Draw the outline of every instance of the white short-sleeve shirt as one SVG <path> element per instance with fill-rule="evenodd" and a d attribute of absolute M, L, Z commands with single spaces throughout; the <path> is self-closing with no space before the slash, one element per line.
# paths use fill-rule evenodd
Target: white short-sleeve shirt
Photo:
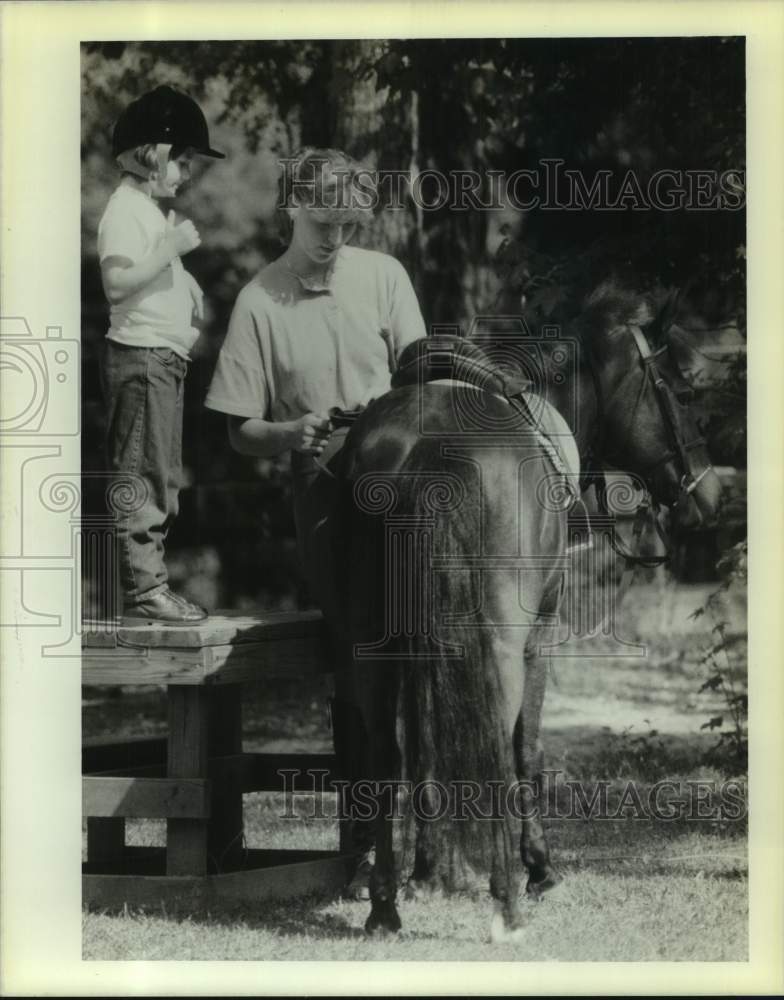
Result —
<path fill-rule="evenodd" d="M 296 419 L 308 412 L 324 413 L 333 407 L 352 410 L 387 392 L 400 352 L 409 343 L 426 335 L 425 326 L 411 281 L 402 265 L 393 257 L 379 252 L 346 246 L 339 249 L 326 287 L 315 289 L 287 269 L 281 258 L 269 265 L 239 293 L 205 403 L 206 407 L 235 416 L 280 421 Z"/>
<path fill-rule="evenodd" d="M 170 348 L 186 359 L 200 332 L 191 324 L 193 307 L 186 273 L 180 258 L 176 256 L 171 263 L 142 288 L 110 307 L 110 328 L 107 335 L 109 339 L 131 346 Z M 152 198 L 129 185 L 121 184 L 112 194 L 99 224 L 98 235 L 98 253 L 101 263 L 112 257 L 124 258 L 135 265 L 158 247 L 166 232 L 166 219 Z"/>

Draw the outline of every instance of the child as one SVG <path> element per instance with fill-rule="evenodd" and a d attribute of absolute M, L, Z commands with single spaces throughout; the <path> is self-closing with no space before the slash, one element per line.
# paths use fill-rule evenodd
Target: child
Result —
<path fill-rule="evenodd" d="M 178 187 L 189 179 L 194 154 L 223 159 L 223 154 L 210 148 L 205 116 L 191 97 L 162 85 L 130 104 L 116 121 L 112 151 L 122 171 L 120 184 L 111 196 L 98 228 L 98 249 L 104 290 L 110 306 L 110 326 L 105 344 L 102 379 L 107 411 L 107 454 L 110 470 L 119 477 L 130 477 L 137 495 L 118 518 L 118 545 L 125 623 L 191 624 L 207 619 L 207 611 L 169 590 L 163 543 L 177 512 L 181 473 L 183 385 L 191 348 L 199 333 L 192 325 L 193 315 L 202 318 L 202 291 L 179 259 L 200 244 L 199 234 L 190 220 L 176 225 L 172 210 L 166 219 L 156 201 L 175 197 Z"/>

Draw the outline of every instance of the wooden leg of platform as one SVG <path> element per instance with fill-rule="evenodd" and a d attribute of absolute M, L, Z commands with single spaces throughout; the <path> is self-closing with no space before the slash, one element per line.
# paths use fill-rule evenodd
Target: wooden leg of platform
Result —
<path fill-rule="evenodd" d="M 242 776 L 238 766 L 235 770 L 222 773 L 220 781 L 214 781 L 212 789 L 212 809 L 208 835 L 208 848 L 211 861 L 216 865 L 218 871 L 235 870 L 241 866 L 244 853 L 243 826 Z M 209 757 L 222 757 L 242 754 L 242 723 L 241 684 L 215 686 L 208 689 L 209 711 Z"/>
<path fill-rule="evenodd" d="M 184 778 L 207 778 L 208 760 L 208 700 L 207 691 L 202 687 L 169 685 L 168 690 L 168 707 L 169 723 L 167 771 L 169 777 Z M 167 819 L 167 875 L 204 875 L 207 871 L 207 855 L 208 821 L 189 819 Z"/>

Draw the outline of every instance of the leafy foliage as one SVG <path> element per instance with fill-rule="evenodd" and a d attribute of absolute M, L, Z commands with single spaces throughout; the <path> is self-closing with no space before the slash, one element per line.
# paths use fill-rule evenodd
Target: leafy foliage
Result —
<path fill-rule="evenodd" d="M 744 773 L 747 767 L 748 745 L 747 723 L 748 715 L 747 641 L 745 633 L 731 632 L 728 621 L 723 617 L 721 595 L 734 586 L 745 586 L 747 581 L 747 542 L 743 540 L 730 548 L 720 559 L 718 567 L 723 576 L 722 585 L 709 596 L 705 604 L 693 613 L 694 618 L 706 613 L 717 621 L 712 630 L 713 638 L 703 657 L 710 674 L 698 690 L 716 692 L 722 696 L 726 712 L 708 719 L 700 728 L 718 733 L 718 740 L 705 756 L 707 761 L 733 774 Z"/>

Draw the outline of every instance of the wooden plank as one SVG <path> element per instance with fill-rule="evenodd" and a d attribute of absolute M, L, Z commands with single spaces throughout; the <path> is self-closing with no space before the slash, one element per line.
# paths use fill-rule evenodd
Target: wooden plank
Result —
<path fill-rule="evenodd" d="M 334 754 L 274 754 L 262 752 L 249 752 L 208 758 L 208 773 L 213 786 L 213 804 L 219 787 L 225 783 L 235 781 L 240 785 L 240 793 L 265 791 L 272 792 L 282 792 L 286 790 L 284 780 L 278 772 L 282 769 L 297 770 L 299 775 L 295 780 L 296 792 L 307 792 L 313 788 L 313 780 L 306 775 L 307 770 L 328 771 L 323 782 L 329 792 L 333 791 L 332 782 L 337 779 L 337 768 Z M 129 768 L 108 769 L 89 773 L 93 777 L 126 777 L 153 778 L 166 777 L 166 763 L 162 762 Z M 220 813 L 217 806 L 213 805 L 212 814 L 214 818 Z M 317 787 L 321 789 L 321 777 Z"/>
<path fill-rule="evenodd" d="M 243 827 L 242 775 L 239 767 L 224 769 L 221 780 L 212 782 L 213 794 L 213 807 L 208 832 L 208 848 L 209 856 L 218 872 L 240 859 L 244 848 Z M 209 757 L 230 756 L 242 757 L 242 691 L 240 685 L 233 684 L 214 688 L 208 690 L 209 729 L 208 742 Z"/>
<path fill-rule="evenodd" d="M 299 898 L 313 894 L 333 896 L 338 894 L 347 883 L 351 866 L 357 864 L 354 857 L 347 858 L 336 853 L 330 856 L 307 860 L 298 859 L 290 863 L 281 863 L 218 875 L 207 880 L 210 906 L 254 905 L 254 901 L 263 900 L 267 901 Z"/>
<path fill-rule="evenodd" d="M 87 854 L 88 862 L 103 865 L 113 870 L 117 870 L 122 860 L 125 847 L 125 818 L 87 818 Z"/>
<path fill-rule="evenodd" d="M 270 642 L 237 646 L 214 646 L 204 650 L 204 677 L 208 682 L 237 683 L 257 680 L 262 677 L 285 676 L 306 676 L 333 672 L 333 662 L 329 646 L 323 636 L 303 636 L 281 639 Z"/>
<path fill-rule="evenodd" d="M 82 772 L 85 773 L 136 768 L 166 762 L 167 741 L 165 737 L 133 737 L 122 740 L 94 739 L 84 740 L 82 747 Z"/>
<path fill-rule="evenodd" d="M 133 685 L 204 684 L 204 673 L 202 651 L 197 649 L 181 650 L 159 650 L 154 659 L 147 655 L 147 651 L 143 649 L 135 653 L 125 648 L 91 650 L 92 656 L 83 651 L 82 662 L 82 684 L 102 686 Z"/>
<path fill-rule="evenodd" d="M 302 636 L 321 636 L 327 633 L 322 614 L 318 611 L 272 612 L 265 611 L 253 616 L 239 613 L 221 612 L 211 615 L 205 622 L 186 626 L 158 625 L 119 626 L 116 633 L 116 644 L 147 648 L 202 648 L 207 646 L 234 645 Z M 85 634 L 84 647 L 105 648 L 109 640 L 102 633 Z"/>
<path fill-rule="evenodd" d="M 119 777 L 138 778 L 167 778 L 167 772 L 166 761 L 159 763 L 127 768 L 108 769 L 104 771 L 93 771 L 84 776 L 107 778 Z"/>
<path fill-rule="evenodd" d="M 134 846 L 126 845 L 119 862 L 109 865 L 105 863 L 88 861 L 82 865 L 82 874 L 135 875 L 144 875 L 165 877 L 166 869 L 166 848 L 158 846 Z"/>
<path fill-rule="evenodd" d="M 82 619 L 82 645 L 83 649 L 93 649 L 114 648 L 117 644 L 117 639 L 116 630 L 107 629 L 91 631 L 91 626 L 95 627 L 98 624 L 104 626 L 106 623 L 95 623 L 89 619 Z"/>
<path fill-rule="evenodd" d="M 170 778 L 207 778 L 208 704 L 206 690 L 200 687 L 168 686 L 169 732 L 167 770 Z M 167 824 L 167 875 L 204 875 L 207 869 L 207 824 L 205 820 L 193 819 L 168 819 Z"/>
<path fill-rule="evenodd" d="M 187 819 L 207 818 L 210 814 L 209 782 L 204 779 L 117 777 L 104 777 L 88 776 L 83 778 L 83 814 L 92 817 L 174 818 Z"/>
<path fill-rule="evenodd" d="M 88 909 L 112 912 L 128 907 L 160 910 L 164 905 L 170 912 L 180 910 L 189 914 L 199 911 L 205 907 L 206 878 L 189 877 L 151 876 L 89 873 L 82 874 L 82 905 Z"/>
<path fill-rule="evenodd" d="M 320 638 L 304 636 L 263 642 L 185 649 L 162 648 L 145 650 L 134 656 L 118 655 L 128 653 L 123 649 L 106 649 L 82 661 L 82 683 L 92 685 L 177 685 L 230 684 L 256 680 L 262 677 L 294 675 L 298 676 L 329 673 L 333 670 L 328 644 Z"/>
<path fill-rule="evenodd" d="M 95 874 L 88 871 L 82 876 L 83 904 L 92 909 L 119 909 L 125 905 L 132 907 L 159 908 L 162 904 L 172 910 L 197 911 L 207 907 L 211 911 L 230 910 L 237 906 L 258 905 L 261 901 L 291 899 L 313 894 L 330 897 L 340 892 L 356 862 L 356 856 L 321 852 L 289 852 L 293 859 L 288 863 L 269 864 L 202 878 L 188 877 Z M 258 864 L 263 853 L 276 854 L 278 862 L 283 862 L 287 852 L 249 852 L 249 862 Z"/>
<path fill-rule="evenodd" d="M 82 866 L 83 873 L 96 874 L 150 875 L 166 879 L 166 847 L 129 845 L 124 848 L 121 864 L 118 868 L 108 868 L 98 863 L 85 862 Z M 255 869 L 335 858 L 336 852 L 331 850 L 296 849 L 265 849 L 253 848 L 245 850 L 239 861 L 226 871 L 244 872 Z M 205 878 L 217 873 L 211 872 Z"/>

